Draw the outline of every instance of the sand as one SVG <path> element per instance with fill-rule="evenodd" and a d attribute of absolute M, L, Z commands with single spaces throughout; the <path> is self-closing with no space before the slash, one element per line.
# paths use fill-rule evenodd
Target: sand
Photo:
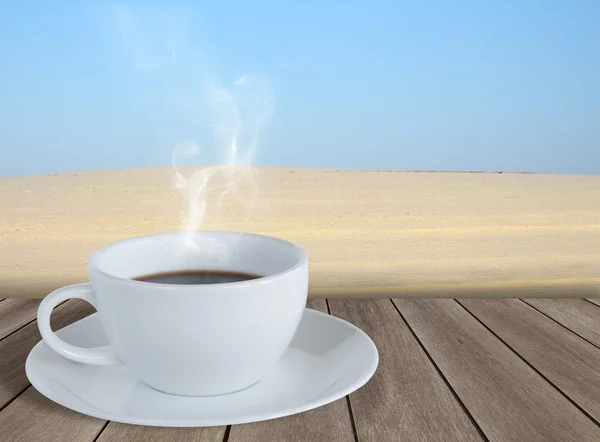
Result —
<path fill-rule="evenodd" d="M 260 198 L 251 215 L 240 199 L 230 199 L 219 218 L 210 210 L 202 229 L 241 230 L 272 235 L 291 240 L 307 250 L 310 261 L 310 297 L 600 297 L 600 176 L 493 173 L 399 172 L 277 168 L 259 168 Z M 0 297 L 38 298 L 63 285 L 87 280 L 86 262 L 92 251 L 112 241 L 149 233 L 180 230 L 187 205 L 174 185 L 174 172 L 169 168 L 100 171 L 0 179 Z M 209 196 L 211 204 L 219 194 L 212 192 Z M 245 187 L 242 196 L 252 193 Z"/>

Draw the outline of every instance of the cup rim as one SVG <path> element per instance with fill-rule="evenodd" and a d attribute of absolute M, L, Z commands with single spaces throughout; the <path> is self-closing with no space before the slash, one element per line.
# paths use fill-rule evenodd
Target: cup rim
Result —
<path fill-rule="evenodd" d="M 297 262 L 292 266 L 279 272 L 249 280 L 222 283 L 206 284 L 186 284 L 185 289 L 202 290 L 210 290 L 233 287 L 252 286 L 277 280 L 282 278 L 308 263 L 308 257 L 305 251 L 297 245 L 289 241 L 283 239 L 268 235 L 239 231 L 215 230 L 198 230 L 195 234 L 239 235 L 255 237 L 264 240 L 272 241 L 289 246 L 297 253 L 299 258 Z M 165 236 L 182 236 L 188 232 L 174 231 L 162 232 L 130 237 L 107 244 L 93 252 L 88 262 L 88 271 L 100 274 L 107 278 L 121 282 L 138 286 L 173 290 L 176 286 L 180 291 L 184 286 L 144 281 L 140 281 L 129 278 L 117 276 L 100 269 L 97 263 L 101 256 L 112 248 L 125 243 L 146 238 Z"/>

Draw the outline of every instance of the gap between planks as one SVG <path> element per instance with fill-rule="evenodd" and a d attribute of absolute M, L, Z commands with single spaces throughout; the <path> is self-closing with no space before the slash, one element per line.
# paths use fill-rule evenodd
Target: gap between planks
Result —
<path fill-rule="evenodd" d="M 328 299 L 332 314 L 359 327 L 373 340 L 378 349 L 380 363 L 372 379 L 358 390 L 350 394 L 357 432 L 359 440 L 401 440 L 405 441 L 444 440 L 478 441 L 486 440 L 465 412 L 390 301 L 386 299 Z"/>
<path fill-rule="evenodd" d="M 352 428 L 353 434 L 355 441 L 355 442 L 359 442 L 358 433 L 357 431 L 355 418 L 351 403 L 350 394 L 346 396 L 347 405 L 350 417 Z M 325 299 L 327 311 L 328 314 L 332 316 L 331 311 L 329 304 L 329 300 Z"/>
<path fill-rule="evenodd" d="M 430 361 L 438 371 L 438 374 L 443 372 L 440 367 L 436 364 L 434 359 L 430 353 L 426 349 L 425 345 L 418 338 L 416 333 L 405 318 L 400 314 L 400 318 L 405 322 L 407 327 L 413 335 L 413 338 L 416 338 L 417 342 L 421 346 L 423 350 L 430 360 Z M 349 415 L 350 415 L 350 419 L 353 432 L 354 434 L 354 431 L 358 432 L 357 425 L 356 427 L 356 422 L 352 422 L 354 415 L 353 417 L 352 403 L 351 405 L 352 399 L 348 396 L 346 401 Z M 20 397 L 29 389 L 28 383 L 22 391 L 14 397 L 12 399 L 8 405 L 4 406 L 7 408 Z M 453 387 L 452 389 L 449 379 L 445 379 L 451 392 L 453 392 L 456 396 L 456 398 L 460 398 L 460 397 Z M 99 440 L 103 440 L 101 438 L 103 432 L 101 428 L 96 436 Z M 503 344 L 515 353 L 522 359 L 522 357 L 518 355 L 512 347 L 506 343 Z M 482 322 L 478 317 L 469 312 L 471 316 L 472 316 L 480 323 Z M 108 428 L 108 422 L 104 421 L 103 428 Z M 20 331 L 31 323 L 27 323 L 18 331 Z M 279 419 L 274 421 L 266 421 L 271 424 L 280 420 Z M 325 302 L 329 311 L 329 302 L 325 301 Z M 50 404 L 53 406 L 63 408 L 54 404 Z M 232 429 L 236 428 L 242 426 L 233 426 Z M 496 336 L 502 343 L 504 341 Z M 549 317 L 544 319 L 550 321 Z M 493 332 L 488 329 L 490 333 L 494 334 Z M 532 312 L 537 310 L 532 308 Z M 396 310 L 396 313 L 401 313 L 397 310 Z M 463 305 L 463 309 L 467 310 Z M 59 312 L 57 309 L 56 313 L 58 314 Z M 564 327 L 564 324 L 559 324 Z M 445 376 L 442 376 L 443 381 Z M 394 303 L 394 305 L 397 309 L 397 307 Z M 485 328 L 485 324 L 481 324 L 484 326 Z M 0 418 L 2 415 L 0 412 Z M 345 302 L 344 300 L 340 302 Z M 430 300 L 426 302 L 431 302 Z M 520 302 L 519 300 L 515 302 Z M 525 360 L 526 364 L 528 362 Z M 315 410 L 320 410 L 320 408 Z M 338 301 L 333 301 L 336 302 Z M 472 301 L 475 302 L 477 301 Z M 284 419 L 286 418 L 281 418 Z M 105 439 L 108 440 L 110 439 Z"/>
<path fill-rule="evenodd" d="M 6 299 L 0 303 L 0 341 L 11 335 L 30 323 L 36 320 L 37 309 L 41 300 L 19 299 Z"/>
<path fill-rule="evenodd" d="M 448 381 L 446 377 L 441 370 L 429 353 L 410 325 L 406 320 L 391 298 L 390 301 L 417 342 L 421 348 L 428 358 L 431 364 L 433 365 L 437 372 L 453 395 L 457 402 L 458 402 L 465 413 L 469 418 L 473 425 L 478 431 L 480 435 L 483 440 L 488 441 L 486 436 L 454 389 Z"/>
<path fill-rule="evenodd" d="M 600 349 L 600 309 L 595 304 L 590 303 L 583 299 L 520 299 L 526 304 L 557 324 L 599 349 Z"/>
<path fill-rule="evenodd" d="M 588 298 L 585 300 L 595 305 L 600 306 L 600 298 Z"/>
<path fill-rule="evenodd" d="M 31 386 L 25 374 L 24 366 L 29 351 L 41 340 L 35 319 L 0 341 L 0 353 L 3 357 L 0 361 L 0 402 L 4 409 L 0 413 L 0 425 L 7 440 L 25 439 L 30 440 L 65 440 L 69 437 L 85 436 L 85 440 L 92 440 L 105 421 L 85 416 L 58 405 L 45 398 Z M 90 304 L 77 300 L 71 300 L 56 307 L 51 320 L 53 329 L 61 328 L 88 315 L 94 311 Z"/>
<path fill-rule="evenodd" d="M 506 344 L 480 322 L 478 318 L 453 299 L 426 300 L 394 299 L 395 303 L 487 437 L 491 440 L 586 440 L 595 441 L 600 439 L 600 430 L 590 418 L 560 393 Z M 475 304 L 481 300 L 469 300 Z"/>
<path fill-rule="evenodd" d="M 26 359 L 30 351 L 41 339 L 37 325 L 34 318 L 15 331 L 4 337 L 0 342 L 0 386 L 0 407 L 4 406 L 8 401 L 12 400 L 17 393 L 22 391 L 29 383 L 26 377 L 24 368 Z M 57 306 L 51 319 L 51 323 L 54 329 L 63 327 L 93 312 L 93 307 L 81 300 L 72 300 Z"/>
<path fill-rule="evenodd" d="M 470 314 L 520 358 L 593 422 L 600 426 L 600 373 L 596 369 L 600 364 L 600 352 L 598 348 L 563 326 L 527 304 L 518 300 L 462 300 L 458 303 Z"/>

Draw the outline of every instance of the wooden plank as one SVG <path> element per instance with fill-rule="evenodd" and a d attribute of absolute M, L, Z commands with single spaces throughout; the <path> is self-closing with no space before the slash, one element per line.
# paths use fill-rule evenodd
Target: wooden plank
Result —
<path fill-rule="evenodd" d="M 225 434 L 225 427 L 185 428 L 152 427 L 122 424 L 111 421 L 98 439 L 99 442 L 138 442 L 223 442 Z"/>
<path fill-rule="evenodd" d="M 3 338 L 29 322 L 35 320 L 39 303 L 39 300 L 20 299 L 8 299 L 4 302 L 0 303 L 0 339 L 4 339 Z"/>
<path fill-rule="evenodd" d="M 363 387 L 349 396 L 354 416 L 358 437 L 362 441 L 400 441 L 455 440 L 466 441 L 481 440 L 478 431 L 434 366 L 392 304 L 389 299 L 381 300 L 329 300 L 331 313 L 356 325 L 365 331 L 374 340 L 380 355 L 380 364 L 373 378 Z"/>
<path fill-rule="evenodd" d="M 36 322 L 32 322 L 11 335 L 0 341 L 0 409 L 26 388 L 29 383 L 26 377 L 24 369 L 26 358 L 30 351 L 41 339 Z M 61 328 L 92 313 L 94 309 L 88 304 L 79 300 L 71 300 L 55 308 L 52 318 L 52 325 L 53 329 Z"/>
<path fill-rule="evenodd" d="M 600 306 L 600 299 L 596 299 L 592 298 L 593 299 L 588 299 L 588 301 L 597 305 Z"/>
<path fill-rule="evenodd" d="M 273 420 L 241 425 L 232 426 L 228 441 L 233 442 L 293 441 L 329 441 L 333 442 L 354 441 L 354 437 L 351 419 L 346 399 L 344 398 L 322 407 L 302 413 Z M 325 299 L 314 299 L 308 301 L 308 307 L 317 310 L 327 313 L 327 307 Z"/>
<path fill-rule="evenodd" d="M 600 176 L 476 173 L 385 172 L 352 170 L 300 169 L 260 167 L 257 179 L 259 194 L 252 216 L 248 218 L 248 190 L 254 187 L 241 185 L 239 198 L 225 199 L 218 218 L 214 209 L 219 192 L 208 192 L 208 208 L 202 229 L 242 230 L 275 235 L 297 243 L 307 250 L 311 260 L 310 295 L 330 297 L 447 297 L 486 296 L 521 297 L 600 297 L 600 222 Z M 0 178 L 0 295 L 15 297 L 41 297 L 58 287 L 87 280 L 86 263 L 92 251 L 112 241 L 144 234 L 181 229 L 181 213 L 189 206 L 174 184 L 174 171 L 170 168 L 98 171 L 44 176 Z"/>
<path fill-rule="evenodd" d="M 542 312 L 566 327 L 599 347 L 600 347 L 600 309 L 591 303 L 581 299 L 562 299 L 558 300 L 538 299 L 529 299 L 524 301 Z"/>
<path fill-rule="evenodd" d="M 394 301 L 418 337 L 488 438 L 493 441 L 600 441 L 600 429 L 579 410 L 456 302 L 452 300 L 416 300 L 398 299 Z"/>
<path fill-rule="evenodd" d="M 597 348 L 519 300 L 462 300 L 464 306 L 550 381 L 598 421 L 600 420 L 600 352 Z"/>
<path fill-rule="evenodd" d="M 84 415 L 55 404 L 38 393 L 33 387 L 29 387 L 21 396 L 0 413 L 0 426 L 2 433 L 0 437 L 3 441 L 36 441 L 61 442 L 72 441 L 91 442 L 104 426 L 105 421 Z"/>

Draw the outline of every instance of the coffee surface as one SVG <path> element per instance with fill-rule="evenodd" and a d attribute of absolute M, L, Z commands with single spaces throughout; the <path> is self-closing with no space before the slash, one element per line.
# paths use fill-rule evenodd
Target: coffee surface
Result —
<path fill-rule="evenodd" d="M 215 284 L 237 282 L 250 280 L 260 278 L 261 276 L 247 273 L 230 271 L 210 270 L 188 270 L 186 271 L 179 271 L 158 273 L 141 276 L 132 279 L 138 281 L 165 284 L 191 285 L 196 284 Z"/>

